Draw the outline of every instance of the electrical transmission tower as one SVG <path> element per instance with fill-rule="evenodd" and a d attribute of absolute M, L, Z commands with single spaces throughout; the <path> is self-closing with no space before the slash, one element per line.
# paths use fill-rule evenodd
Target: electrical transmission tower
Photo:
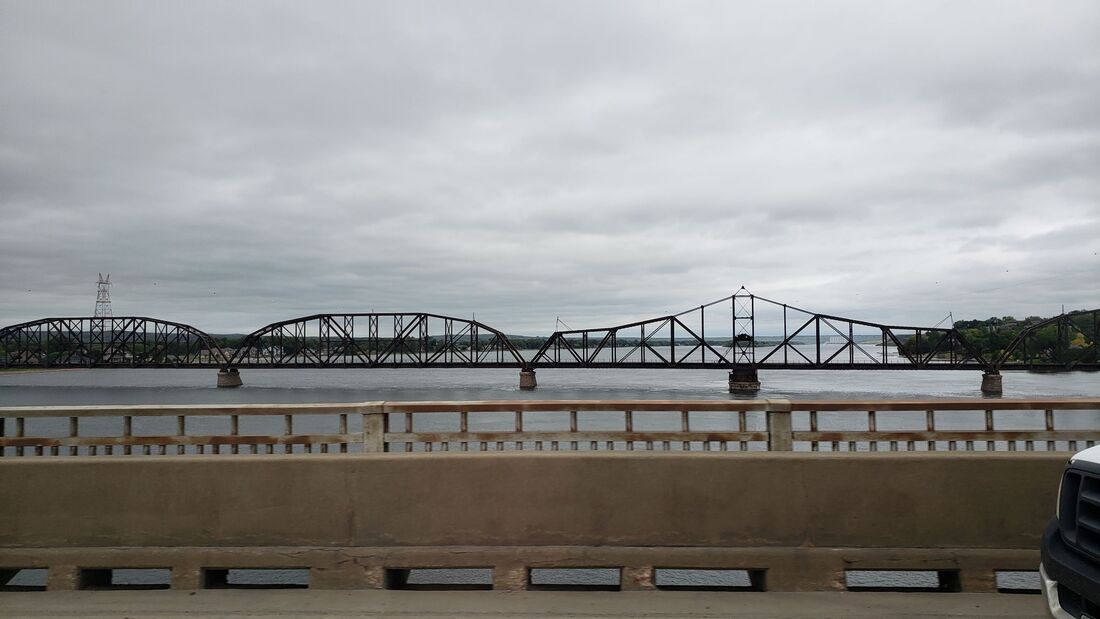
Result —
<path fill-rule="evenodd" d="M 98 318 L 107 318 L 112 317 L 112 312 L 110 296 L 110 273 L 105 278 L 101 272 L 97 283 L 97 296 L 94 316 Z"/>

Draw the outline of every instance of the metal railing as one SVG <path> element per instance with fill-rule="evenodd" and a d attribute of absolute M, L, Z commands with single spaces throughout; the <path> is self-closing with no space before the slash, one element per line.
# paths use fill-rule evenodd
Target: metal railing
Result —
<path fill-rule="evenodd" d="M 640 450 L 649 451 L 1016 451 L 1075 451 L 1100 441 L 1100 398 L 1045 399 L 864 400 L 854 401 L 808 400 L 641 400 L 410 402 L 244 405 L 41 406 L 0 408 L 0 456 L 244 454 L 535 450 L 540 451 Z"/>

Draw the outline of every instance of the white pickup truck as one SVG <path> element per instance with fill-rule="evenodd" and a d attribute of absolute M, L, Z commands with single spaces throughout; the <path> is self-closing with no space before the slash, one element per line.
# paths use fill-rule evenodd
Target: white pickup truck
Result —
<path fill-rule="evenodd" d="M 1040 573 L 1043 593 L 1051 616 L 1060 619 L 1100 619 L 1100 445 L 1075 454 L 1066 466 L 1058 493 L 1057 515 L 1046 528 L 1042 537 Z"/>

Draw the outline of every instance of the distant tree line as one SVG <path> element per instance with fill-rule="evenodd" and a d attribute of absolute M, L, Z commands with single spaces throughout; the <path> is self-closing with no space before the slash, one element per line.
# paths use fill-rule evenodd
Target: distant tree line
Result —
<path fill-rule="evenodd" d="M 1060 328 L 1057 323 L 1044 326 L 1028 336 L 1025 341 L 1012 352 L 1008 360 L 1012 362 L 1089 363 L 1097 363 L 1096 327 L 1091 316 L 1083 315 L 1068 318 L 1074 328 Z M 961 320 L 954 323 L 955 328 L 967 342 L 988 360 L 998 359 L 1024 330 L 1048 319 L 1037 316 L 1031 316 L 1021 319 L 1009 316 L 976 320 Z M 911 354 L 926 354 L 936 351 L 946 353 L 949 346 L 941 344 L 947 335 L 942 332 L 922 332 L 919 339 L 914 333 L 902 342 L 905 351 Z"/>

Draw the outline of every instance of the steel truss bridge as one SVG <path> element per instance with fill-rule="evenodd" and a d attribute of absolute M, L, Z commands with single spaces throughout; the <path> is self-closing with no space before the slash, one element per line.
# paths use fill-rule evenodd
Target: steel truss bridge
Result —
<path fill-rule="evenodd" d="M 742 289 L 730 296 L 680 313 L 609 327 L 555 331 L 536 352 L 519 350 L 502 331 L 473 320 L 427 313 L 379 313 L 317 314 L 269 324 L 247 335 L 236 348 L 229 348 L 210 335 L 190 325 L 145 317 L 46 318 L 0 328 L 0 368 L 78 367 L 203 368 L 516 368 L 530 372 L 537 368 L 692 368 L 696 369 L 981 370 L 990 373 L 1013 369 L 1099 370 L 1100 309 L 1069 312 L 1024 326 L 1013 340 L 995 350 L 982 350 L 956 328 L 889 325 L 813 312 L 751 294 Z"/>

